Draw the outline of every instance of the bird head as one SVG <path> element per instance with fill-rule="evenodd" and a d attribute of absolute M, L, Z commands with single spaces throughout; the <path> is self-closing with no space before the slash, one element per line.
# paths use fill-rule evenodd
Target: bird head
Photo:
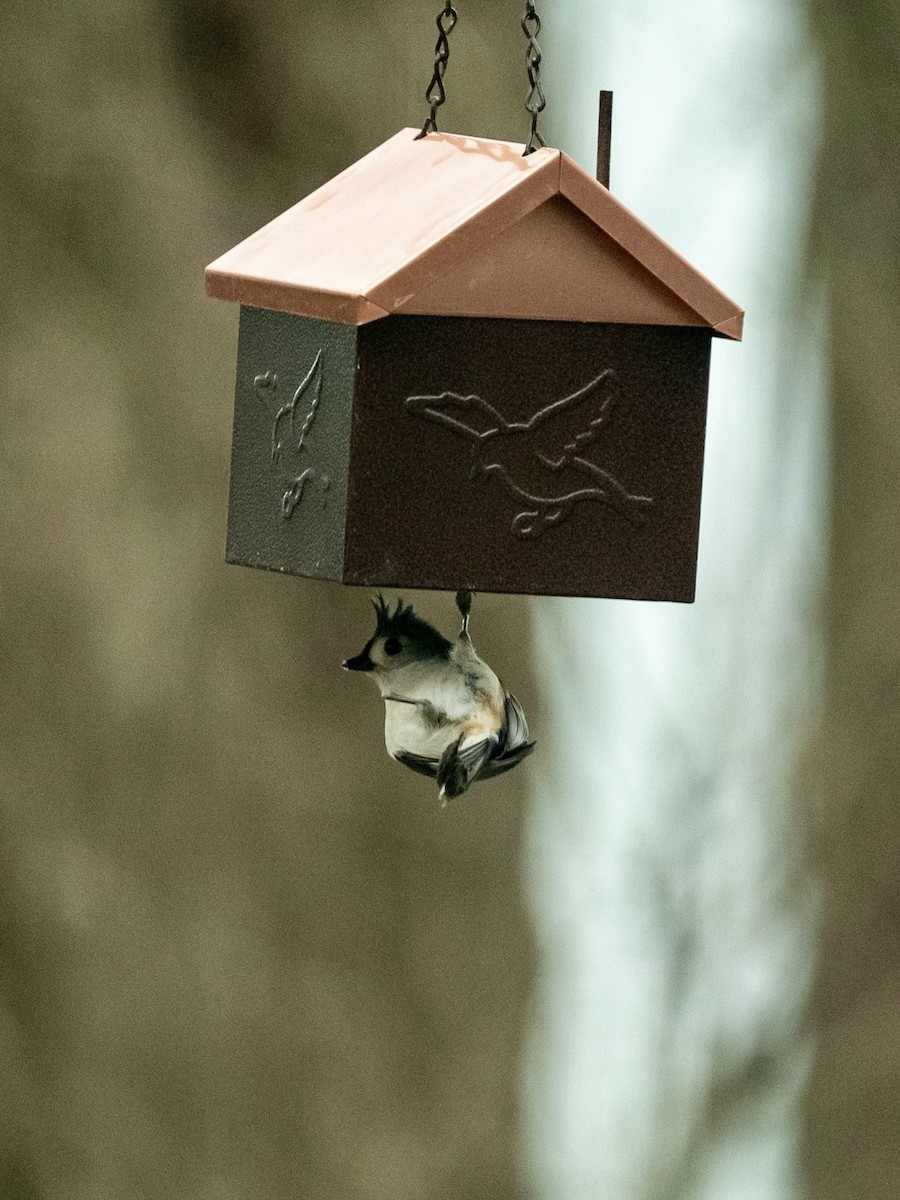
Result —
<path fill-rule="evenodd" d="M 379 686 L 393 673 L 415 663 L 446 659 L 452 644 L 427 622 L 417 616 L 411 605 L 404 606 L 402 600 L 398 600 L 395 608 L 392 612 L 380 594 L 372 600 L 376 615 L 376 631 L 358 655 L 343 662 L 344 670 L 372 672 Z"/>

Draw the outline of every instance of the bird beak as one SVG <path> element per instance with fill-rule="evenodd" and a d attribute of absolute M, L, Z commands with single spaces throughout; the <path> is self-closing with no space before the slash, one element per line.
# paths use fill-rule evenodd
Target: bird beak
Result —
<path fill-rule="evenodd" d="M 374 671 L 375 665 L 369 656 L 368 650 L 354 657 L 346 660 L 342 664 L 343 669 L 351 671 Z"/>

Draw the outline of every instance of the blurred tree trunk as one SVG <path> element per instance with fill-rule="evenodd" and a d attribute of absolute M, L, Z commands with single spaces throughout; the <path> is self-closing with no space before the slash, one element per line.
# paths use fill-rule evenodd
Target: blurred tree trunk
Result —
<path fill-rule="evenodd" d="M 0 217 L 5 255 L 0 310 L 3 400 L 0 619 L 0 953 L 0 1192 L 6 1200 L 313 1198 L 317 1200 L 502 1200 L 515 1194 L 516 1075 L 532 953 L 517 874 L 524 770 L 440 812 L 431 786 L 386 759 L 377 693 L 338 665 L 370 636 L 372 616 L 365 593 L 224 566 L 223 555 L 237 310 L 203 298 L 203 265 L 395 131 L 422 121 L 439 4 L 229 0 L 9 1 L 0 8 L 4 69 L 0 77 Z M 498 1 L 466 15 L 454 37 L 444 127 L 508 137 L 526 129 L 510 40 L 520 37 L 515 14 Z M 475 640 L 491 659 L 522 672 L 526 601 L 482 598 L 472 618 Z M 425 613 L 443 625 L 456 620 L 449 598 L 421 597 Z"/>
<path fill-rule="evenodd" d="M 822 392 L 821 333 L 803 303 L 802 281 L 818 126 L 818 77 L 802 6 L 782 0 L 677 1 L 639 6 L 618 0 L 597 11 L 591 0 L 560 0 L 566 63 L 567 142 L 591 131 L 582 113 L 601 85 L 616 91 L 612 184 L 621 199 L 748 309 L 745 342 L 713 345 L 696 605 L 555 604 L 541 608 L 536 644 L 550 710 L 548 744 L 529 837 L 540 956 L 536 1007 L 540 1029 L 527 1110 L 536 1196 L 544 1200 L 796 1200 L 803 1091 L 808 1066 L 807 1003 L 815 951 L 805 814 L 791 793 L 798 744 L 805 744 L 819 696 L 817 615 L 822 563 L 822 432 L 827 416 Z"/>
<path fill-rule="evenodd" d="M 808 1193 L 816 1200 L 893 1200 L 900 1192 L 900 761 L 900 202 L 900 97 L 897 48 L 900 43 L 900 7 L 885 0 L 849 6 L 837 0 L 809 0 L 821 47 L 826 97 L 813 256 L 814 269 L 824 268 L 829 281 L 833 403 L 833 483 L 831 560 L 827 599 L 828 657 L 826 711 L 812 763 L 813 781 L 824 794 L 821 837 L 825 899 L 821 962 L 815 996 L 817 1050 L 808 1103 Z"/>

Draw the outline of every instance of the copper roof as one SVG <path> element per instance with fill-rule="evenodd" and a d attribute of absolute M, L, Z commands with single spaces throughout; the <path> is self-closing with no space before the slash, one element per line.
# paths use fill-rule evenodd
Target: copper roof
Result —
<path fill-rule="evenodd" d="M 406 128 L 219 258 L 205 270 L 209 295 L 257 307 L 359 325 L 395 312 L 705 326 L 722 336 L 740 340 L 744 312 L 563 152 L 547 147 L 523 158 L 520 144 L 440 133 L 416 141 L 417 130 Z"/>

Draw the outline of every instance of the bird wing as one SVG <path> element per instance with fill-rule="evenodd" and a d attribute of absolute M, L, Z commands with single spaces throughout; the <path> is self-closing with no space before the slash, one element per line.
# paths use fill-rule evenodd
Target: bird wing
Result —
<path fill-rule="evenodd" d="M 445 749 L 438 766 L 437 777 L 441 795 L 451 799 L 463 794 L 481 773 L 495 751 L 498 744 L 498 736 L 493 734 L 488 737 L 470 745 L 463 750 L 459 748 L 463 735 Z"/>
<path fill-rule="evenodd" d="M 504 721 L 501 729 L 502 747 L 504 751 L 512 750 L 528 741 L 529 733 L 527 722 L 524 712 L 520 704 L 512 693 L 505 692 L 504 713 Z"/>
<path fill-rule="evenodd" d="M 462 794 L 475 782 L 492 778 L 513 768 L 534 750 L 536 743 L 529 740 L 528 726 L 522 706 L 511 693 L 505 693 L 504 721 L 498 734 L 490 736 L 460 750 L 460 739 L 448 746 L 439 760 L 400 750 L 393 755 L 396 761 L 416 772 L 430 778 L 437 778 L 446 795 L 451 798 Z"/>
<path fill-rule="evenodd" d="M 501 729 L 498 751 L 484 766 L 479 775 L 480 779 L 489 779 L 510 770 L 526 757 L 531 754 L 535 747 L 535 741 L 529 741 L 528 725 L 521 705 L 511 693 L 507 692 L 505 696 L 504 715 L 504 723 Z"/>
<path fill-rule="evenodd" d="M 398 762 L 416 772 L 431 778 L 436 778 L 438 767 L 438 760 L 422 756 L 402 750 L 396 752 L 393 756 Z"/>
<path fill-rule="evenodd" d="M 613 377 L 613 369 L 606 369 L 579 390 L 548 405 L 534 414 L 527 424 L 527 430 L 538 432 L 538 440 L 541 446 L 541 456 L 552 466 L 559 466 L 595 439 L 608 420 L 614 397 L 611 386 Z"/>
<path fill-rule="evenodd" d="M 493 778 L 510 770 L 532 753 L 537 743 L 533 741 L 521 745 L 514 750 L 505 752 L 489 760 L 481 771 L 478 776 L 479 781 Z"/>
<path fill-rule="evenodd" d="M 494 407 L 477 395 L 464 395 L 453 392 L 445 392 L 438 395 L 412 395 L 405 400 L 405 406 L 408 412 L 476 441 L 497 433 L 506 426 L 506 422 Z"/>

